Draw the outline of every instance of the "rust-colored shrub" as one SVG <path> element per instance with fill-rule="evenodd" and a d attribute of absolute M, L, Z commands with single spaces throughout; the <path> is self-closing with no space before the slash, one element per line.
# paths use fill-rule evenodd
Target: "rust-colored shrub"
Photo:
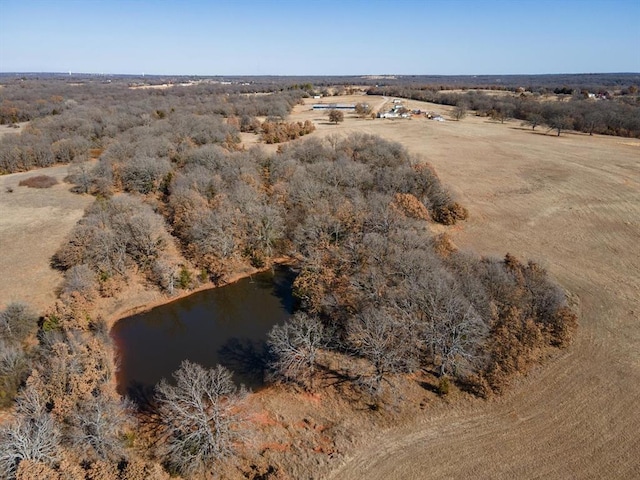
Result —
<path fill-rule="evenodd" d="M 440 256 L 444 258 L 449 257 L 453 253 L 457 251 L 457 248 L 453 242 L 451 238 L 446 232 L 437 236 L 433 240 L 433 248 L 436 253 Z"/>
<path fill-rule="evenodd" d="M 289 123 L 285 122 L 274 122 L 266 121 L 262 123 L 262 140 L 268 144 L 281 143 L 289 140 L 293 140 L 310 133 L 314 131 L 315 127 L 311 121 L 307 120 L 304 122 L 293 122 Z"/>
<path fill-rule="evenodd" d="M 57 480 L 61 478 L 59 473 L 49 466 L 41 462 L 28 459 L 24 459 L 19 463 L 15 478 L 18 480 L 37 480 L 44 479 Z"/>
<path fill-rule="evenodd" d="M 554 346 L 561 347 L 565 347 L 569 345 L 577 328 L 577 316 L 570 308 L 565 306 L 556 311 L 548 325 L 549 333 L 551 337 L 550 343 Z"/>
<path fill-rule="evenodd" d="M 442 207 L 435 209 L 434 214 L 434 219 L 439 223 L 446 225 L 453 225 L 460 220 L 464 220 L 468 218 L 468 212 L 466 208 L 461 205 L 457 202 L 453 202 L 455 203 L 448 204 Z"/>
<path fill-rule="evenodd" d="M 403 213 L 406 217 L 422 220 L 429 220 L 429 212 L 422 202 L 412 194 L 402 193 L 397 193 L 394 197 L 394 206 Z"/>

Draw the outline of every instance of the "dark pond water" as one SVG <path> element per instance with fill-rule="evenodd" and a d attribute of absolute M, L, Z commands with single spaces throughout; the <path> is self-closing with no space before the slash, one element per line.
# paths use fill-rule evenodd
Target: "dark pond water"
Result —
<path fill-rule="evenodd" d="M 203 291 L 158 307 L 146 312 L 119 320 L 114 326 L 111 333 L 117 348 L 119 364 L 118 383 L 120 392 L 135 397 L 148 395 L 154 385 L 164 377 L 172 381 L 171 375 L 185 358 L 209 368 L 219 363 L 231 369 L 236 380 L 254 388 L 261 385 L 264 365 L 264 344 L 267 333 L 273 325 L 284 322 L 292 314 L 294 307 L 292 285 L 295 275 L 290 269 L 279 267 L 272 271 L 257 274 L 224 287 Z"/>

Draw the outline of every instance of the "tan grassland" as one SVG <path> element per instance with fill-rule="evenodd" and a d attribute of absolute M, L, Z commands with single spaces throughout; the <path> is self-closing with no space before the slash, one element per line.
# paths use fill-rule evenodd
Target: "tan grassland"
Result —
<path fill-rule="evenodd" d="M 403 143 L 410 151 L 424 155 L 469 210 L 470 219 L 450 231 L 457 245 L 484 255 L 502 256 L 507 252 L 543 263 L 566 290 L 580 310 L 580 327 L 574 344 L 564 353 L 518 383 L 502 399 L 476 400 L 449 408 L 429 409 L 414 423 L 380 432 L 362 440 L 361 446 L 328 476 L 333 479 L 396 479 L 537 478 L 624 479 L 640 478 L 640 141 L 569 133 L 557 137 L 538 128 L 535 132 L 520 127 L 518 122 L 495 123 L 483 118 L 468 117 L 460 121 L 435 122 L 420 118 L 405 120 L 363 120 L 347 114 L 344 124 L 327 126 L 322 113 L 310 111 L 308 106 L 297 106 L 294 119 L 314 118 L 320 135 L 364 131 Z M 447 114 L 448 107 L 409 101 L 407 106 Z M 361 97 L 338 101 L 362 101 Z M 373 106 L 378 100 L 366 99 Z"/>
<path fill-rule="evenodd" d="M 29 122 L 22 122 L 17 124 L 16 123 L 17 127 L 13 127 L 5 124 L 6 125 L 0 125 L 0 138 L 1 138 L 5 135 L 13 133 L 20 133 Z"/>
<path fill-rule="evenodd" d="M 62 275 L 50 267 L 51 257 L 66 238 L 77 221 L 83 216 L 85 208 L 95 199 L 91 196 L 74 194 L 69 191 L 71 186 L 63 182 L 63 178 L 68 174 L 68 166 L 63 165 L 26 172 L 0 176 L 0 309 L 13 301 L 25 301 L 41 313 L 56 300 L 56 291 L 62 280 Z M 18 186 L 20 181 L 36 175 L 48 175 L 56 178 L 60 183 L 50 188 L 43 189 Z"/>
<path fill-rule="evenodd" d="M 468 117 L 460 121 L 433 122 L 422 117 L 395 120 L 361 119 L 347 112 L 343 124 L 330 125 L 325 112 L 311 111 L 312 98 L 295 108 L 290 121 L 313 120 L 318 129 L 310 136 L 343 135 L 352 132 L 366 132 L 397 141 L 429 161 L 470 212 L 470 219 L 448 230 L 458 246 L 485 255 L 503 256 L 506 252 L 542 263 L 565 289 L 580 312 L 580 327 L 573 346 L 516 383 L 503 397 L 486 400 L 466 398 L 448 405 L 441 401 L 417 414 L 415 419 L 381 431 L 363 428 L 345 454 L 326 461 L 324 479 L 508 479 L 533 478 L 566 479 L 640 479 L 640 140 L 566 133 L 559 137 L 538 128 L 534 132 L 514 122 L 496 123 L 484 118 Z M 12 300 L 26 300 L 41 310 L 52 303 L 62 276 L 49 268 L 49 260 L 93 198 L 71 194 L 64 183 L 42 190 L 16 186 L 29 175 L 46 174 L 62 179 L 68 167 L 55 167 L 39 171 L 0 176 L 0 308 Z M 327 102 L 368 103 L 377 111 L 393 99 L 356 95 L 322 99 Z M 159 295 L 141 291 L 112 311 L 160 302 Z M 447 115 L 449 108 L 410 100 L 405 105 Z M 247 147 L 258 137 L 245 135 Z"/>

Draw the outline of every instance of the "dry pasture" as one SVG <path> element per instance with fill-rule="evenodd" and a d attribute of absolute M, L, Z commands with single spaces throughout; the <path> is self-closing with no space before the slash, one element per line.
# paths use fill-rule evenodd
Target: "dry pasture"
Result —
<path fill-rule="evenodd" d="M 468 117 L 460 121 L 434 122 L 421 118 L 406 120 L 362 120 L 347 114 L 342 125 L 325 125 L 323 114 L 298 105 L 292 120 L 317 119 L 319 136 L 362 131 L 403 143 L 410 151 L 424 155 L 469 210 L 471 218 L 450 230 L 456 245 L 484 255 L 503 256 L 506 252 L 541 262 L 567 291 L 580 312 L 580 327 L 576 340 L 568 350 L 520 381 L 503 397 L 487 401 L 479 400 L 451 407 L 428 410 L 412 424 L 368 435 L 359 448 L 328 476 L 333 479 L 538 478 L 640 479 L 640 140 L 566 133 L 556 137 L 539 126 L 534 133 L 514 121 L 501 124 L 484 118 Z M 442 113 L 447 117 L 448 107 L 406 100 L 407 106 Z M 355 99 L 342 98 L 335 100 L 346 103 Z M 368 99 L 372 106 L 382 99 Z"/>
<path fill-rule="evenodd" d="M 20 122 L 22 123 L 17 123 L 15 127 L 14 126 L 6 125 L 0 125 L 0 138 L 1 138 L 5 135 L 11 134 L 14 133 L 20 133 L 26 126 L 30 122 Z"/>
<path fill-rule="evenodd" d="M 56 297 L 55 293 L 62 280 L 62 274 L 50 268 L 50 258 L 62 243 L 78 220 L 83 216 L 85 208 L 94 200 L 92 196 L 72 194 L 69 190 L 71 185 L 64 183 L 63 179 L 68 173 L 68 166 L 62 165 L 32 171 L 0 176 L 0 274 L 0 309 L 13 301 L 25 301 L 41 312 L 53 303 Z M 47 189 L 31 188 L 18 185 L 20 181 L 40 175 L 46 175 L 56 178 L 59 183 Z"/>

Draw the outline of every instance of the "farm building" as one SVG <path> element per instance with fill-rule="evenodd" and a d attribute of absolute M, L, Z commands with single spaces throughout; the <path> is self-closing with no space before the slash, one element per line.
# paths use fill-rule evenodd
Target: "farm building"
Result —
<path fill-rule="evenodd" d="M 339 103 L 327 104 L 319 103 L 321 104 L 313 104 L 313 109 L 316 110 L 321 110 L 325 109 L 328 110 L 332 109 L 341 110 L 355 110 L 355 104 L 343 104 Z"/>

